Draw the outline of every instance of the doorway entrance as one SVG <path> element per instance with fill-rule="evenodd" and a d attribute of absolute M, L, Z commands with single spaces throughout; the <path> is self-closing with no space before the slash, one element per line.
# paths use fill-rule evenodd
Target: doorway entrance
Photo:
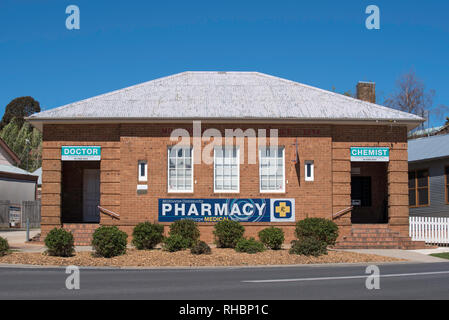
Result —
<path fill-rule="evenodd" d="M 98 207 L 100 203 L 100 161 L 63 161 L 62 166 L 62 196 L 61 200 L 62 218 L 62 223 L 100 223 L 100 215 Z"/>
<path fill-rule="evenodd" d="M 353 208 L 351 218 L 352 224 L 384 224 L 388 223 L 388 198 L 387 175 L 387 163 L 353 162 L 351 165 L 351 200 Z"/>

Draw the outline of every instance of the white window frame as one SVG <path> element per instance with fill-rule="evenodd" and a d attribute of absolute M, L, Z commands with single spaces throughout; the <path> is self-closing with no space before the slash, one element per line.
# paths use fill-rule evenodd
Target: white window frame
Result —
<path fill-rule="evenodd" d="M 194 191 L 194 148 L 191 146 L 180 146 L 172 145 L 174 146 L 169 146 L 167 149 L 167 192 L 170 193 L 193 193 Z M 190 148 L 191 152 L 191 169 L 192 173 L 191 178 L 191 190 L 183 189 L 185 190 L 181 190 L 175 189 L 177 190 L 170 189 L 170 150 L 175 147 L 184 148 Z"/>
<path fill-rule="evenodd" d="M 305 177 L 305 181 L 310 182 L 314 181 L 314 161 L 312 160 L 306 160 L 305 163 L 304 167 L 305 169 L 304 175 Z M 307 175 L 307 166 L 310 165 L 311 171 L 311 175 L 309 178 Z"/>
<path fill-rule="evenodd" d="M 145 160 L 139 160 L 138 163 L 138 181 L 141 182 L 147 182 L 148 180 L 148 162 Z M 141 172 L 141 165 L 143 164 L 145 165 L 144 170 L 144 174 L 142 177 Z"/>
<path fill-rule="evenodd" d="M 214 178 L 214 182 L 213 180 L 214 186 L 214 193 L 240 193 L 240 148 L 236 146 L 222 146 L 218 147 L 214 147 L 214 160 L 213 164 Z M 237 177 L 238 181 L 237 186 L 237 190 L 217 190 L 216 187 L 216 149 L 219 148 L 224 148 L 222 149 L 231 148 L 235 148 L 237 152 L 236 156 L 237 158 Z M 231 187 L 232 185 L 232 173 L 231 175 Z"/>
<path fill-rule="evenodd" d="M 283 152 L 282 151 L 283 165 L 283 187 L 282 189 L 274 190 L 262 190 L 262 181 L 261 177 L 262 169 L 262 157 L 261 153 L 262 149 L 270 148 L 270 146 L 265 146 L 267 147 L 259 147 L 259 189 L 260 193 L 285 193 L 286 191 L 286 185 L 285 164 L 285 146 L 278 146 L 274 148 L 282 148 Z"/>

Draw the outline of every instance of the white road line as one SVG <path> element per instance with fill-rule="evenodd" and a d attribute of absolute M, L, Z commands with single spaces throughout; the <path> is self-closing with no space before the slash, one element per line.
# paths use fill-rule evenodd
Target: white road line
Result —
<path fill-rule="evenodd" d="M 245 280 L 241 282 L 248 283 L 265 283 L 286 282 L 290 282 L 313 281 L 335 280 L 356 279 L 364 279 L 371 275 L 369 274 L 365 275 L 353 276 L 327 277 L 311 278 L 283 279 L 279 279 L 257 280 Z M 394 277 L 404 277 L 417 276 L 432 275 L 445 274 L 449 274 L 449 271 L 440 271 L 436 272 L 430 272 L 412 273 L 394 274 L 390 274 L 380 275 L 381 278 Z"/>

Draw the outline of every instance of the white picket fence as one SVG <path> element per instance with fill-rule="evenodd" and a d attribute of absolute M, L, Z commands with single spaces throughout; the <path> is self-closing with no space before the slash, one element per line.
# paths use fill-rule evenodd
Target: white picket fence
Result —
<path fill-rule="evenodd" d="M 425 217 L 410 217 L 409 231 L 409 235 L 413 241 L 424 241 L 430 244 L 449 245 L 449 218 Z"/>

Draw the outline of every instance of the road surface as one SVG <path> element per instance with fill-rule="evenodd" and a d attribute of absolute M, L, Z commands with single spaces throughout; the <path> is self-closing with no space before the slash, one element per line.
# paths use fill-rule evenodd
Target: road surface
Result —
<path fill-rule="evenodd" d="M 449 299 L 449 262 L 437 263 L 415 264 L 406 263 L 380 265 L 380 290 L 368 290 L 365 285 L 367 275 L 365 266 L 356 265 L 242 268 L 195 269 L 153 269 L 149 270 L 91 269 L 80 268 L 80 290 L 68 290 L 65 285 L 66 279 L 69 275 L 65 273 L 65 268 L 22 268 L 0 267 L 0 299 L 177 299 L 200 300 L 221 299 L 244 300 L 275 299 L 287 300 L 296 299 Z"/>

